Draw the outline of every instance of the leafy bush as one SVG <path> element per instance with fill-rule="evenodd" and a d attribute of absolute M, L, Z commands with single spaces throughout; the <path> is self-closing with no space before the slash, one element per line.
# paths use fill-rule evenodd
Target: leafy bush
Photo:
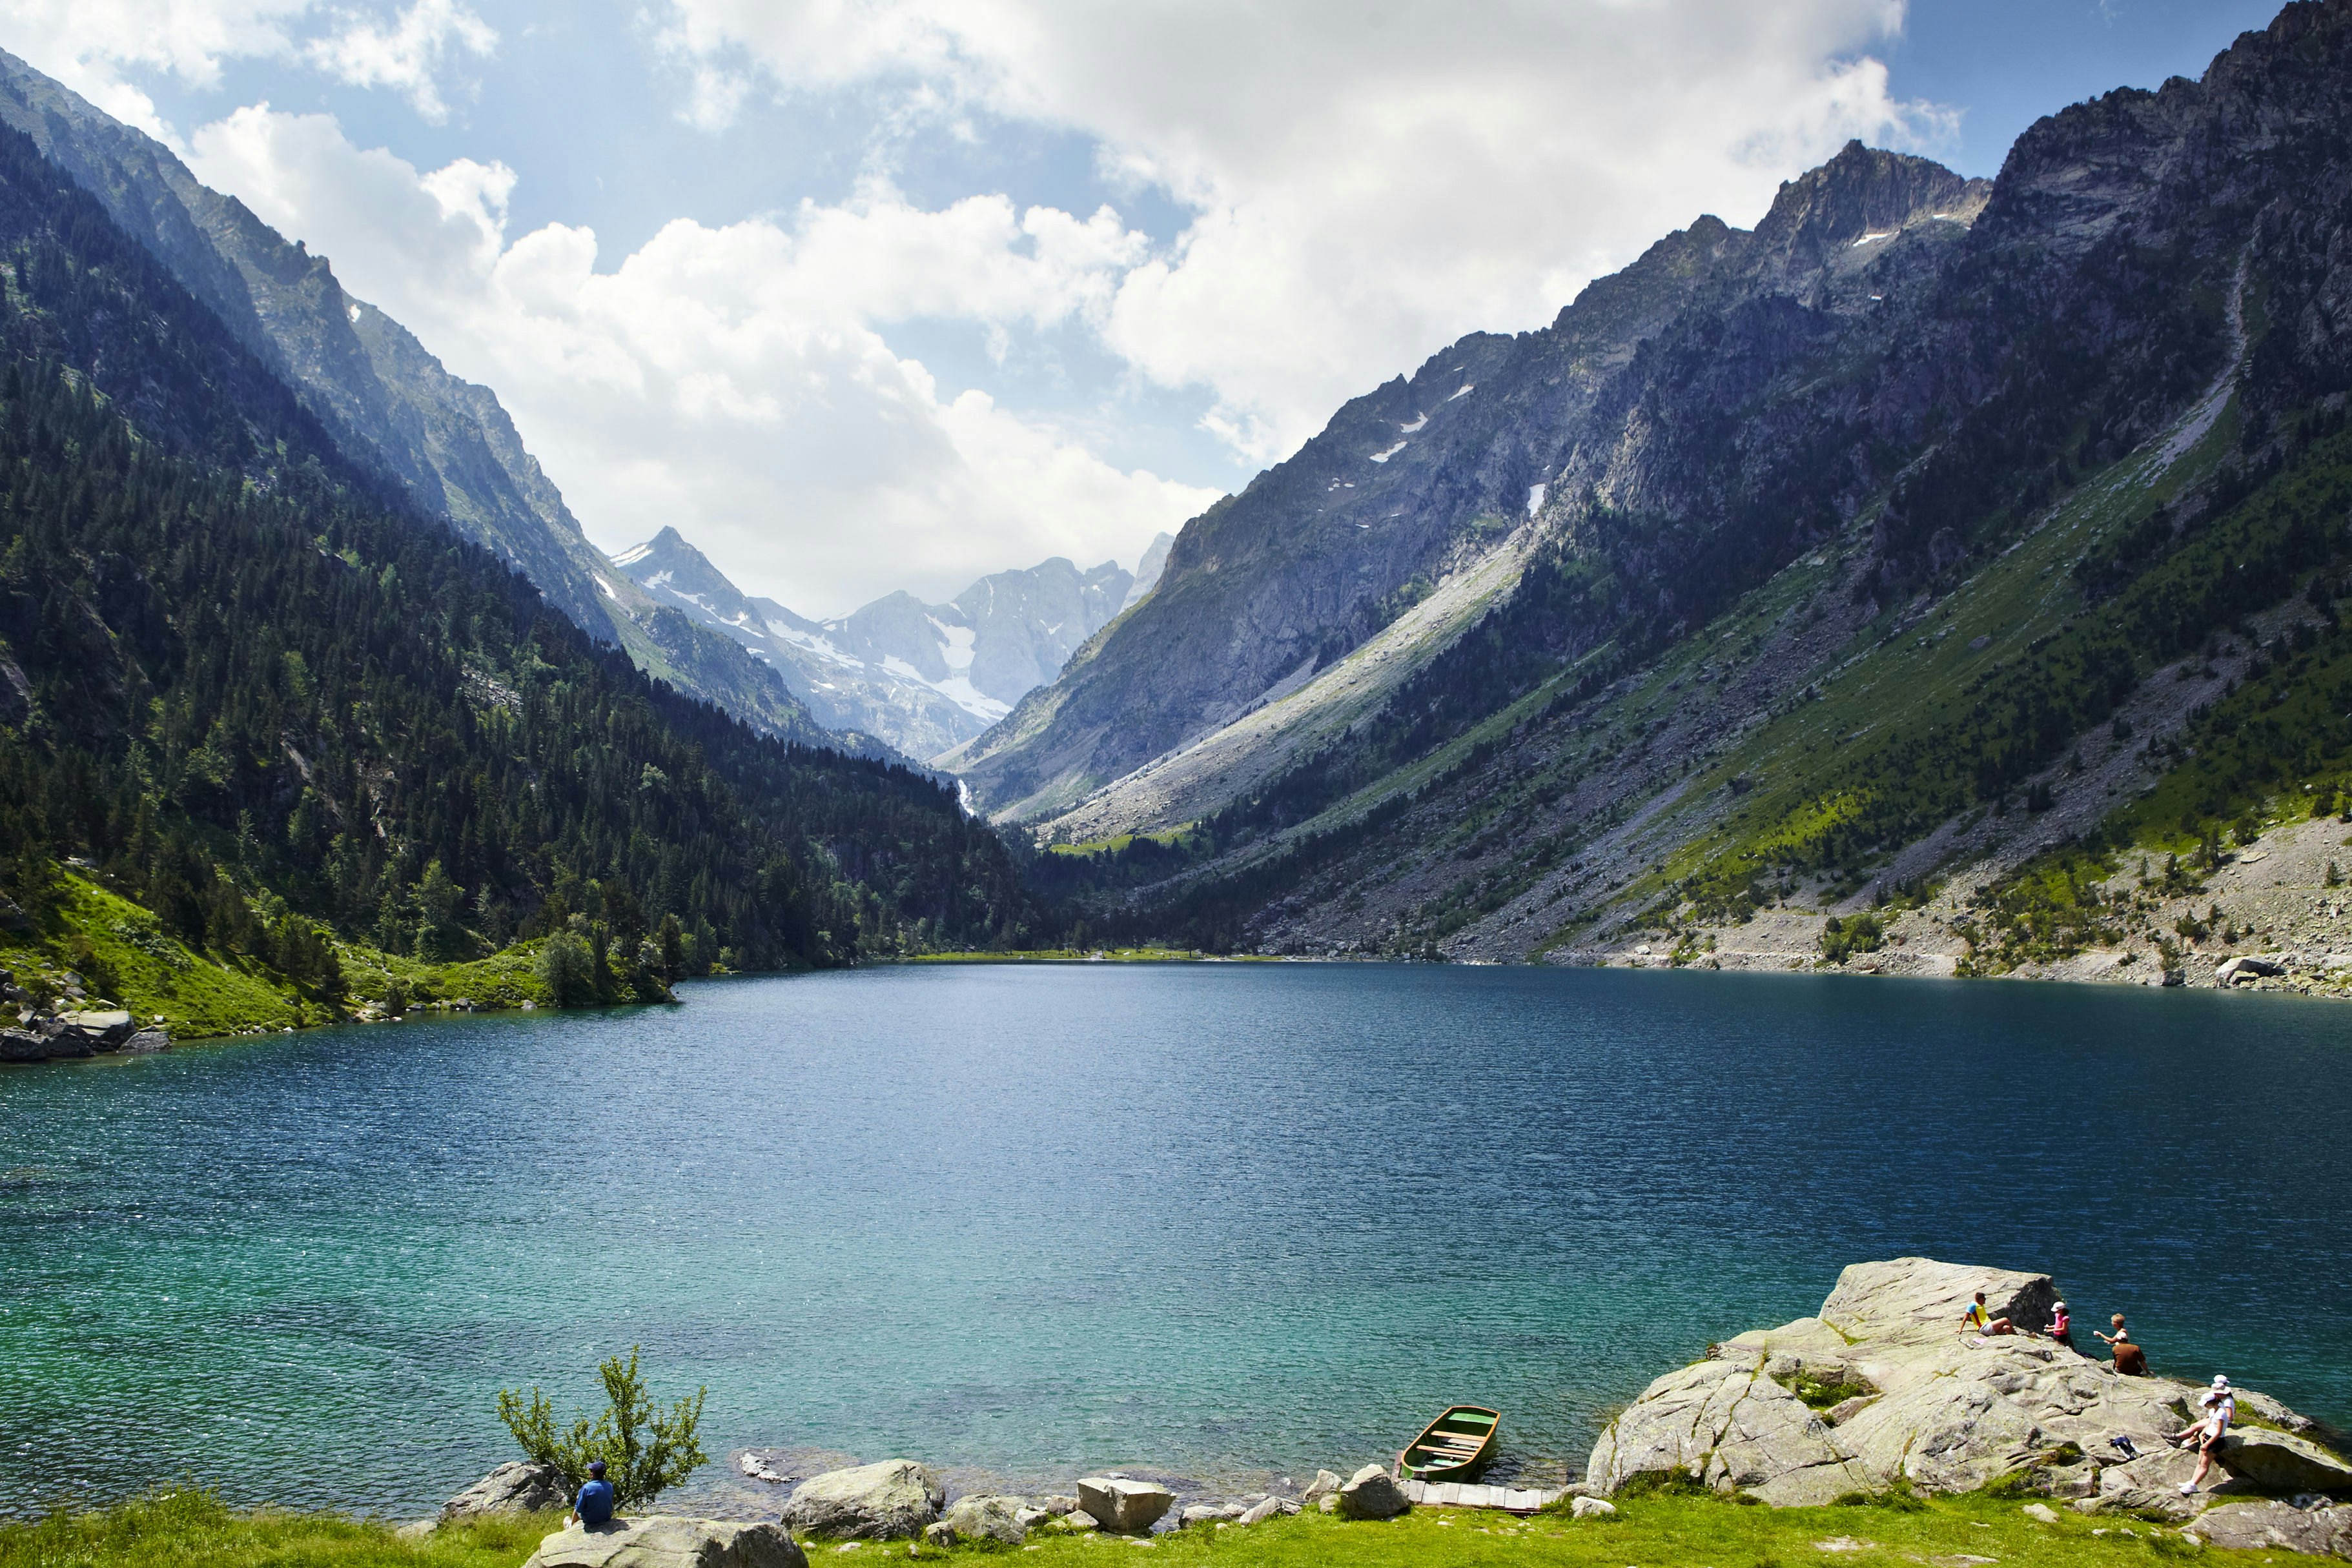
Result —
<path fill-rule="evenodd" d="M 530 1459 L 557 1471 L 568 1494 L 575 1494 L 587 1479 L 590 1461 L 602 1458 L 621 1510 L 646 1503 L 679 1483 L 708 1460 L 696 1435 L 707 1389 L 677 1401 L 666 1416 L 656 1410 L 639 1376 L 637 1346 L 625 1362 L 616 1356 L 604 1360 L 599 1369 L 609 1404 L 592 1426 L 586 1416 L 577 1416 L 568 1430 L 557 1431 L 551 1401 L 534 1385 L 527 1398 L 518 1390 L 500 1390 L 497 1411 Z"/>
<path fill-rule="evenodd" d="M 550 1004 L 563 1008 L 593 1006 L 599 999 L 596 956 L 583 937 L 567 931 L 547 937 L 537 960 L 537 974 Z"/>
<path fill-rule="evenodd" d="M 1825 921 L 1821 941 L 1823 956 L 1830 962 L 1841 962 L 1852 956 L 1878 949 L 1885 944 L 1884 926 L 1877 917 L 1869 914 L 1858 914 L 1843 918 L 1833 916 Z"/>

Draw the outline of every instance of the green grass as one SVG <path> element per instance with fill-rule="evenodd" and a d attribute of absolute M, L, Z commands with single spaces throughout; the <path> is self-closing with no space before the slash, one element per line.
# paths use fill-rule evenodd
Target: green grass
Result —
<path fill-rule="evenodd" d="M 346 941 L 332 944 L 346 977 L 347 996 L 340 1005 L 292 982 L 247 955 L 193 949 L 165 930 L 154 914 L 73 869 L 58 876 L 52 904 L 37 931 L 0 934 L 0 962 L 29 989 L 54 995 L 69 972 L 82 977 L 90 1007 L 109 1002 L 129 1009 L 142 1025 L 159 1019 L 177 1040 L 218 1038 L 334 1022 L 367 1003 L 381 1003 L 392 977 L 405 982 L 413 1009 L 463 999 L 482 1009 L 548 1004 L 535 970 L 539 942 L 519 943 L 486 958 L 464 963 L 429 964 Z"/>
<path fill-rule="evenodd" d="M 184 1490 L 159 1493 L 100 1511 L 58 1513 L 36 1523 L 0 1525 L 0 1568 L 514 1568 L 527 1558 L 545 1533 L 561 1523 L 558 1516 L 516 1516 L 479 1521 L 439 1530 L 422 1542 L 404 1542 L 385 1524 L 330 1515 L 232 1511 L 204 1490 Z"/>
<path fill-rule="evenodd" d="M 2257 1553 L 2207 1552 L 2167 1528 L 2122 1518 L 2063 1518 L 2053 1526 L 2027 1520 L 2017 1502 L 1978 1494 L 1906 1508 L 1851 1506 L 1785 1511 L 1731 1505 L 1710 1498 L 1665 1493 L 1622 1500 L 1618 1519 L 1579 1522 L 1558 1511 L 1522 1520 L 1489 1511 L 1421 1509 L 1395 1522 L 1346 1522 L 1313 1512 L 1247 1528 L 1194 1528 L 1154 1538 L 1152 1562 L 1358 1568 L 1474 1568 L 1482 1564 L 1558 1564 L 1564 1568 L 1673 1564 L 1702 1568 L 1906 1568 L 1916 1562 L 1949 1568 L 1959 1556 L 1997 1559 L 2003 1568 L 2133 1568 L 2192 1555 L 2252 1562 Z M 516 1568 L 559 1520 L 547 1515 L 453 1525 L 415 1542 L 399 1540 L 389 1526 L 328 1516 L 231 1512 L 205 1493 L 181 1490 L 98 1512 L 58 1515 L 36 1524 L 0 1525 L 0 1568 L 375 1568 L 380 1565 Z M 1013 1558 L 1024 1565 L 1122 1562 L 1137 1547 L 1118 1542 L 1044 1532 L 1032 1538 L 1034 1552 L 1009 1553 L 998 1547 L 919 1548 L 919 1559 Z M 818 1547 L 813 1561 L 903 1557 L 907 1545 L 896 1542 L 837 1558 Z M 1825 1554 L 1816 1543 L 1843 1537 L 1862 1549 Z"/>
<path fill-rule="evenodd" d="M 1161 831 L 1141 833 L 1126 833 L 1082 842 L 1050 844 L 1046 852 L 1058 855 L 1085 856 L 1118 853 L 1140 839 L 1167 847 L 1176 847 L 1187 840 L 1198 824 L 1188 822 Z"/>

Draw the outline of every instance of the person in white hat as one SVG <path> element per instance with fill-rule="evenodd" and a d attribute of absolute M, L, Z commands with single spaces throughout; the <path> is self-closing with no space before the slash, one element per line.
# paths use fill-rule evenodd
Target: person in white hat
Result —
<path fill-rule="evenodd" d="M 2179 1487 L 2183 1495 L 2193 1495 L 2203 1483 L 2235 1414 L 2235 1396 L 2226 1375 L 2216 1375 L 2210 1388 L 2200 1397 L 2200 1405 L 2208 1414 L 2169 1439 L 2177 1446 L 2195 1445 L 2200 1452 L 2200 1461 L 2194 1477 Z"/>

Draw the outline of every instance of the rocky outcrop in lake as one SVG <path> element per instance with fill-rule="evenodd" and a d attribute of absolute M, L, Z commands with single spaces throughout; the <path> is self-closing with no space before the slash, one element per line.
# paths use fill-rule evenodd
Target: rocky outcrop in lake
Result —
<path fill-rule="evenodd" d="M 1925 1492 L 1968 1491 L 1998 1480 L 2060 1499 L 2082 1511 L 2121 1510 L 2189 1519 L 2219 1498 L 2352 1491 L 2352 1466 L 2323 1444 L 2315 1425 L 2263 1395 L 2238 1390 L 2239 1418 L 2205 1491 L 2182 1495 L 2196 1461 L 2165 1441 L 2189 1423 L 2200 1389 L 2160 1376 L 2128 1377 L 2045 1336 L 2057 1294 L 2049 1276 L 1908 1258 L 1847 1267 L 1818 1314 L 1711 1345 L 1706 1357 L 1659 1378 L 1602 1433 L 1590 1458 L 1590 1490 L 1604 1496 L 1643 1480 L 1686 1480 L 1779 1506 L 1816 1505 L 1905 1486 Z M 1993 1319 L 2007 1318 L 2026 1333 L 1987 1336 L 1961 1331 L 1961 1312 L 1980 1290 Z"/>

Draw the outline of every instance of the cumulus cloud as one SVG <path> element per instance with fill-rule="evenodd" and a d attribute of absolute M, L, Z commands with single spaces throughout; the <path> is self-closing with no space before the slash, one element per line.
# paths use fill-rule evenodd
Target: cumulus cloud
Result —
<path fill-rule="evenodd" d="M 290 47 L 287 25 L 308 7 L 309 0 L 11 0 L 5 12 L 6 46 L 115 116 L 168 141 L 173 140 L 149 96 L 124 73 L 156 70 L 202 87 L 216 82 L 225 58 L 285 54 Z"/>
<path fill-rule="evenodd" d="M 1213 499 L 1214 492 L 1106 465 L 1065 432 L 1009 412 L 978 391 L 944 398 L 926 367 L 892 352 L 880 327 L 930 317 L 1014 329 L 1108 323 L 1121 277 L 1143 258 L 1147 243 L 1108 209 L 1082 216 L 986 194 L 925 210 L 878 182 L 845 203 L 717 227 L 677 219 L 607 270 L 590 229 L 554 224 L 509 238 L 506 211 L 515 175 L 502 166 L 461 161 L 425 174 L 388 152 L 355 148 L 331 118 L 281 113 L 264 105 L 241 110 L 191 138 L 198 175 L 243 197 L 264 219 L 332 257 L 348 287 L 411 327 L 460 374 L 495 386 L 594 538 L 614 549 L 676 522 L 753 591 L 769 591 L 806 612 L 833 613 L 900 586 L 943 598 L 985 572 L 1062 553 L 1087 563 L 1135 551 Z"/>
<path fill-rule="evenodd" d="M 109 112 L 177 148 L 179 140 L 135 78 L 145 72 L 166 74 L 197 88 L 217 85 L 224 62 L 239 58 L 299 57 L 348 85 L 398 90 L 428 121 L 440 122 L 448 113 L 438 79 L 457 55 L 488 55 L 498 42 L 495 30 L 458 0 L 416 0 L 394 15 L 347 9 L 322 10 L 310 0 L 9 0 L 0 10 L 5 45 Z"/>
<path fill-rule="evenodd" d="M 1850 135 L 1904 144 L 1943 128 L 1934 110 L 1893 100 L 1883 67 L 1862 52 L 1901 26 L 1902 0 L 1491 0 L 1474 5 L 1360 5 L 1357 0 L 1138 0 L 1110 7 L 1073 0 L 672 0 L 674 46 L 709 60 L 751 61 L 793 94 L 891 85 L 1094 137 L 1106 172 L 1165 188 L 1194 214 L 1174 247 L 1123 273 L 1104 332 L 1111 348 L 1154 382 L 1213 392 L 1212 425 L 1254 459 L 1284 455 L 1321 423 L 1333 407 L 1469 329 L 1539 325 L 1585 283 L 1705 209 L 1752 223 L 1781 177 L 1826 155 Z"/>
<path fill-rule="evenodd" d="M 454 0 L 416 0 L 385 26 L 361 16 L 346 16 L 337 31 L 311 42 L 305 52 L 311 62 L 351 86 L 392 88 L 407 98 L 421 118 L 436 124 L 447 120 L 447 107 L 441 95 L 438 76 L 446 61 L 459 51 L 483 57 L 494 50 L 499 35 L 476 14 Z"/>

